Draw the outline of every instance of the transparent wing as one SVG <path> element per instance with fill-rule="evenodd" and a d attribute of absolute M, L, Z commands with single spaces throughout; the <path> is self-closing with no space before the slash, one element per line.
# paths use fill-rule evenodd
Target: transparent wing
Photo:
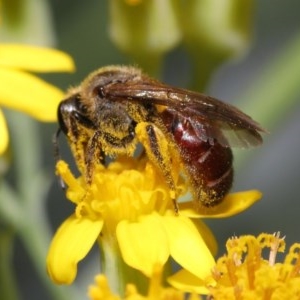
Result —
<path fill-rule="evenodd" d="M 266 132 L 258 123 L 235 107 L 219 100 L 202 94 L 183 89 L 172 87 L 153 80 L 147 77 L 140 81 L 135 82 L 117 83 L 107 86 L 105 90 L 106 96 L 113 101 L 130 101 L 144 103 L 149 103 L 157 105 L 165 106 L 165 109 L 169 109 L 176 113 L 181 122 L 189 122 L 196 134 L 201 140 L 213 143 L 215 138 L 222 146 L 239 147 L 247 148 L 245 147 L 256 146 L 262 143 L 261 133 Z"/>

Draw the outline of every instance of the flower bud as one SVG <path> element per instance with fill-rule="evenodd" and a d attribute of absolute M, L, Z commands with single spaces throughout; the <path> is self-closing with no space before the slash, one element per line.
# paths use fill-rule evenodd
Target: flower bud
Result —
<path fill-rule="evenodd" d="M 112 40 L 120 50 L 132 56 L 136 62 L 149 72 L 149 68 L 153 70 L 153 65 L 157 67 L 165 53 L 169 51 L 178 44 L 181 38 L 181 34 L 173 7 L 173 0 L 152 0 L 136 1 L 110 0 L 110 36 Z"/>

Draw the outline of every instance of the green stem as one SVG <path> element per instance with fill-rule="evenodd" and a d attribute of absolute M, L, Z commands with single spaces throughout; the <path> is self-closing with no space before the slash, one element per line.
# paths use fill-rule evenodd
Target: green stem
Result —
<path fill-rule="evenodd" d="M 216 56 L 217 55 L 207 53 L 199 48 L 196 55 L 193 51 L 190 52 L 191 56 L 195 56 L 192 61 L 194 62 L 193 69 L 193 73 L 191 85 L 191 89 L 200 92 L 204 92 L 208 86 L 208 85 L 211 80 L 214 73 L 223 62 L 224 62 L 225 58 Z"/>
<path fill-rule="evenodd" d="M 299 104 L 299 100 L 300 84 L 300 32 L 295 37 L 271 63 L 262 73 L 244 95 L 240 107 L 261 123 L 268 128 L 270 128 L 278 124 L 278 121 L 283 120 L 283 116 L 292 109 L 295 105 Z"/>
<path fill-rule="evenodd" d="M 12 261 L 13 245 L 15 234 L 13 231 L 6 228 L 4 231 L 1 227 L 0 234 L 0 284 L 1 298 L 6 299 L 15 300 L 20 299 L 17 288 L 16 280 L 13 272 L 12 271 Z"/>
<path fill-rule="evenodd" d="M 160 78 L 161 76 L 162 68 L 163 56 L 162 54 L 146 53 L 133 53 L 135 54 L 130 54 L 133 60 L 133 64 L 135 64 L 142 69 L 142 71 L 149 75 L 150 76 L 156 78 Z"/>
<path fill-rule="evenodd" d="M 130 283 L 134 283 L 140 292 L 145 293 L 147 290 L 147 278 L 140 272 L 126 265 L 122 258 L 116 239 L 110 239 L 109 241 L 106 239 L 101 239 L 99 242 L 100 249 L 101 267 L 101 273 L 104 273 L 108 280 L 111 289 L 116 293 L 120 295 L 124 295 L 126 284 Z"/>
<path fill-rule="evenodd" d="M 299 105 L 300 81 L 299 82 L 300 74 L 300 32 L 285 48 L 280 55 L 276 56 L 274 60 L 257 79 L 245 94 L 241 97 L 242 101 L 238 105 L 240 108 L 259 122 L 270 131 L 282 122 L 283 122 L 289 111 L 290 111 L 297 105 Z M 238 152 L 236 156 L 236 165 L 239 166 L 245 161 L 249 154 L 247 154 Z"/>
<path fill-rule="evenodd" d="M 40 202 L 40 199 L 35 199 L 36 194 L 41 194 L 41 192 L 45 188 L 42 186 L 35 186 L 38 190 L 33 189 L 33 181 L 37 178 L 37 174 L 41 175 L 41 148 L 37 123 L 25 115 L 16 113 L 10 113 L 8 116 L 11 123 L 10 128 L 14 154 L 13 159 L 15 167 L 16 181 L 17 189 L 23 201 L 27 202 L 36 201 Z"/>

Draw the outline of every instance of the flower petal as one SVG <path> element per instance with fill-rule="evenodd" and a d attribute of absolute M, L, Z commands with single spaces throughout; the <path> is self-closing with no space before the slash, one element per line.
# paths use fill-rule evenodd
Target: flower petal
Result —
<path fill-rule="evenodd" d="M 60 101 L 64 98 L 64 93 L 59 89 L 32 75 L 22 71 L 0 68 L 0 104 L 7 107 L 24 112 L 42 121 L 56 121 L 57 108 Z"/>
<path fill-rule="evenodd" d="M 72 72 L 75 68 L 73 60 L 69 55 L 61 51 L 53 49 L 19 44 L 0 44 L 0 67 L 7 67 L 37 72 L 56 72 L 67 71 Z"/>
<path fill-rule="evenodd" d="M 61 284 L 68 284 L 72 283 L 76 276 L 77 272 L 77 263 L 85 257 L 90 250 L 99 235 L 103 225 L 103 220 L 93 220 L 84 217 L 80 218 L 76 218 L 73 214 L 60 226 L 51 242 L 47 258 L 47 268 L 49 275 L 54 282 Z"/>
<path fill-rule="evenodd" d="M 217 254 L 218 248 L 218 244 L 216 240 L 214 235 L 211 230 L 203 221 L 196 219 L 191 219 L 191 220 L 196 227 L 199 233 L 200 233 L 206 244 L 213 256 L 214 256 Z"/>
<path fill-rule="evenodd" d="M 180 210 L 181 214 L 187 216 L 191 218 L 223 218 L 232 216 L 237 214 L 247 209 L 259 200 L 261 199 L 262 195 L 261 191 L 255 190 L 246 191 L 228 194 L 221 203 L 211 208 L 205 208 L 201 210 L 197 211 L 194 204 L 191 201 L 180 204 Z"/>
<path fill-rule="evenodd" d="M 196 276 L 184 269 L 183 269 L 168 278 L 168 282 L 174 287 L 179 290 L 185 291 L 188 292 L 194 292 L 198 294 L 202 294 L 205 295 L 209 293 L 209 291 L 204 285 L 204 281 L 203 281 Z"/>
<path fill-rule="evenodd" d="M 163 219 L 163 223 L 166 229 L 170 246 L 170 252 L 172 257 L 185 269 L 186 269 L 200 278 L 204 278 L 208 276 L 211 272 L 212 267 L 215 265 L 214 259 L 204 240 L 193 223 L 187 217 L 181 216 L 166 216 L 161 219 Z"/>
<path fill-rule="evenodd" d="M 8 140 L 9 140 L 7 127 L 5 119 L 3 114 L 1 110 L 0 111 L 0 137 L 1 135 L 0 144 L 0 156 L 5 151 L 8 145 Z"/>
<path fill-rule="evenodd" d="M 129 222 L 128 220 L 124 220 L 119 223 L 116 229 L 116 233 L 123 259 L 124 259 L 125 263 L 134 268 L 139 270 L 149 277 L 152 275 L 153 267 L 156 263 L 160 263 L 162 265 L 166 262 L 169 256 L 168 238 L 160 220 L 161 218 L 158 214 L 154 213 L 144 216 L 140 216 L 138 222 Z"/>

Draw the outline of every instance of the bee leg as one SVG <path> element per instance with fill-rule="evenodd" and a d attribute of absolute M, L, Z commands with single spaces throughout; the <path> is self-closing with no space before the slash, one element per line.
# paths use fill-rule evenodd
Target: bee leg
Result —
<path fill-rule="evenodd" d="M 101 162 L 104 160 L 103 153 L 101 146 L 100 140 L 101 136 L 101 132 L 100 131 L 96 131 L 93 135 L 89 140 L 87 144 L 85 154 L 85 159 L 84 157 L 86 169 L 85 171 L 86 175 L 86 180 L 89 185 L 92 182 L 94 169 L 96 164 L 100 161 Z"/>
<path fill-rule="evenodd" d="M 175 214 L 178 215 L 179 209 L 178 204 L 176 200 L 176 190 L 174 180 L 172 175 L 171 158 L 168 142 L 163 132 L 156 126 L 151 123 L 144 122 L 140 122 L 136 127 L 135 131 L 137 136 L 139 140 L 143 145 L 145 149 L 147 155 L 150 160 L 162 173 L 165 178 L 168 185 L 170 189 L 170 195 L 173 203 Z"/>

